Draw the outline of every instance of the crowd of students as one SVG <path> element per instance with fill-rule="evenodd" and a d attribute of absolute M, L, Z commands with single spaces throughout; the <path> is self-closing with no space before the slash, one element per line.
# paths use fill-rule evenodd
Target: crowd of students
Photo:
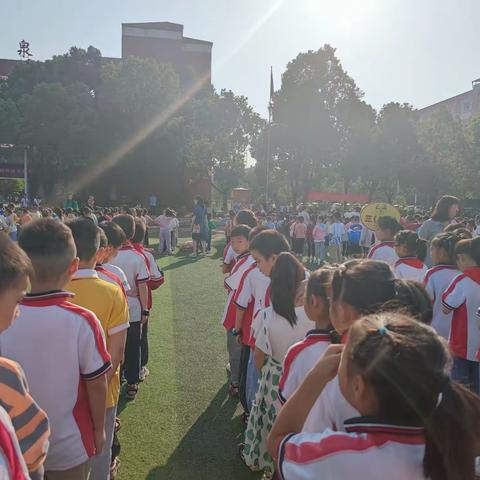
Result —
<path fill-rule="evenodd" d="M 241 210 L 233 217 L 224 254 L 225 287 L 228 293 L 222 322 L 226 335 L 230 397 L 239 399 L 244 410 L 245 430 L 239 456 L 252 471 L 262 471 L 265 477 L 290 480 L 339 479 L 421 479 L 442 480 L 475 478 L 475 462 L 480 453 L 478 434 L 480 426 L 479 368 L 480 354 L 480 239 L 455 218 L 458 213 L 457 202 L 448 196 L 438 203 L 431 217 L 443 225 L 432 238 L 421 239 L 421 223 L 414 229 L 407 229 L 391 217 L 379 218 L 375 241 L 367 253 L 343 262 L 331 262 L 310 273 L 299 260 L 304 253 L 296 240 L 306 229 L 294 227 L 294 236 L 289 243 L 281 228 L 272 228 L 248 210 Z M 431 253 L 432 266 L 424 265 L 428 249 Z M 296 225 L 305 224 L 303 217 Z"/>
<path fill-rule="evenodd" d="M 122 209 L 102 212 L 103 218 L 84 208 L 80 215 L 42 213 L 41 218 L 33 218 L 22 224 L 17 244 L 6 233 L 0 235 L 0 479 L 103 480 L 115 477 L 119 464 L 119 442 L 115 437 L 121 423 L 116 416 L 122 381 L 125 381 L 125 395 L 130 401 L 136 397 L 140 384 L 148 375 L 148 327 L 153 291 L 163 284 L 164 278 L 150 250 L 144 246 L 147 223 L 140 212 Z"/>

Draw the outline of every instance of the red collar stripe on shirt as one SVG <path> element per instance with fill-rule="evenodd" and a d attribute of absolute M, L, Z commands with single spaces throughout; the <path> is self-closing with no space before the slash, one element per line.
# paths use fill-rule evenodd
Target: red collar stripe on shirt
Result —
<path fill-rule="evenodd" d="M 57 292 L 52 292 L 37 294 L 32 294 L 28 295 L 21 301 L 21 305 L 28 306 L 42 307 L 46 307 L 56 305 L 61 305 L 69 299 L 67 298 L 72 298 L 75 296 L 73 293 L 64 291 L 55 291 Z"/>
<path fill-rule="evenodd" d="M 377 244 L 372 247 L 368 254 L 368 258 L 370 259 L 379 248 L 384 247 L 389 247 L 393 249 L 394 247 L 394 242 L 392 241 L 388 241 L 384 242 L 381 242 Z"/>
<path fill-rule="evenodd" d="M 404 257 L 406 258 L 401 258 L 395 263 L 395 267 L 397 267 L 401 265 L 405 265 L 418 269 L 423 269 L 424 265 L 422 261 L 415 257 Z"/>
<path fill-rule="evenodd" d="M 282 391 L 288 378 L 292 364 L 299 354 L 308 347 L 317 343 L 322 342 L 330 342 L 330 335 L 326 334 L 316 333 L 308 334 L 307 333 L 307 337 L 302 341 L 298 343 L 291 347 L 287 353 L 284 362 L 283 372 L 279 384 L 279 396 L 281 403 L 285 403 L 286 399 L 282 396 Z"/>
<path fill-rule="evenodd" d="M 430 279 L 432 275 L 440 271 L 448 269 L 453 270 L 457 268 L 455 265 L 438 265 L 429 269 L 426 274 L 424 281 L 425 286 L 426 285 Z"/>
<path fill-rule="evenodd" d="M 243 274 L 238 287 L 235 293 L 234 300 L 233 300 L 236 306 L 242 309 L 246 309 L 248 307 L 244 307 L 238 304 L 237 301 L 239 295 L 244 287 L 245 281 L 248 276 L 256 267 L 256 263 L 253 263 Z"/>

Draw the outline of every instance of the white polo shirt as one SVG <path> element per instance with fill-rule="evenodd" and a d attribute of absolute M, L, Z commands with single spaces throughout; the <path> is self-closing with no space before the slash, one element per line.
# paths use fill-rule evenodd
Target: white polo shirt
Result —
<path fill-rule="evenodd" d="M 120 268 L 125 273 L 130 289 L 127 293 L 127 298 L 129 307 L 130 319 L 130 323 L 138 322 L 141 320 L 142 308 L 138 294 L 138 285 L 149 280 L 150 276 L 146 261 L 142 254 L 136 251 L 130 243 L 126 243 L 119 251 L 116 257 L 112 260 L 112 264 Z M 145 304 L 144 308 L 148 308 Z"/>
<path fill-rule="evenodd" d="M 341 391 L 339 383 L 338 376 L 337 376 L 327 384 L 317 399 L 309 413 L 302 429 L 303 432 L 322 432 L 327 429 L 331 429 L 336 431 L 343 429 L 344 423 L 347 419 L 359 416 L 359 412 L 348 402 Z"/>
<path fill-rule="evenodd" d="M 455 278 L 442 296 L 444 311 L 447 312 L 453 311 L 452 323 L 449 340 L 450 349 L 453 355 L 462 358 L 473 361 L 479 361 L 478 357 L 480 342 L 480 332 L 477 321 L 477 313 L 480 306 L 480 267 L 469 268 Z"/>
<path fill-rule="evenodd" d="M 423 472 L 423 460 L 425 452 L 425 436 L 423 427 L 415 427 L 386 424 L 372 418 L 365 417 L 361 418 L 353 418 L 344 424 L 345 433 L 326 430 L 321 433 L 304 433 L 287 435 L 280 444 L 277 472 L 280 480 L 425 480 Z"/>
<path fill-rule="evenodd" d="M 436 330 L 439 335 L 448 340 L 450 333 L 453 312 L 449 311 L 446 315 L 442 309 L 442 296 L 455 277 L 462 273 L 453 265 L 437 265 L 427 271 L 424 281 L 426 290 L 433 302 L 433 317 L 431 326 Z"/>
<path fill-rule="evenodd" d="M 279 384 L 279 396 L 282 403 L 285 403 L 288 398 L 292 395 L 303 382 L 306 376 L 324 354 L 331 342 L 330 336 L 327 331 L 319 330 L 314 329 L 308 332 L 305 339 L 290 347 L 284 360 L 282 377 Z"/>
<path fill-rule="evenodd" d="M 122 269 L 117 266 L 110 263 L 106 263 L 102 265 L 104 268 L 120 278 L 121 281 L 125 292 L 129 291 L 131 288 L 126 276 Z"/>
<path fill-rule="evenodd" d="M 42 294 L 27 295 L 20 306 L 20 314 L 12 326 L 0 335 L 0 347 L 1 355 L 18 362 L 24 370 L 32 396 L 49 417 L 51 430 L 50 445 L 45 464 L 45 470 L 62 471 L 72 468 L 84 462 L 95 454 L 93 427 L 85 383 L 104 374 L 111 368 L 110 357 L 106 349 L 103 330 L 97 317 L 90 311 L 72 304 L 68 300 L 73 294 L 61 291 Z"/>
<path fill-rule="evenodd" d="M 380 242 L 375 244 L 370 250 L 368 254 L 368 259 L 386 262 L 388 264 L 394 269 L 395 264 L 399 259 L 399 258 L 395 251 L 393 241 L 388 241 L 386 242 Z"/>
<path fill-rule="evenodd" d="M 255 317 L 261 309 L 265 308 L 265 298 L 268 287 L 270 284 L 270 278 L 266 276 L 259 270 L 258 266 L 252 264 L 243 281 L 243 284 L 238 289 L 235 298 L 235 303 L 241 308 L 246 309 L 250 302 L 254 301 L 253 312 L 253 316 Z"/>
<path fill-rule="evenodd" d="M 428 269 L 418 258 L 414 257 L 409 257 L 407 258 L 400 258 L 395 264 L 394 269 L 394 273 L 397 278 L 416 281 L 422 284 Z"/>

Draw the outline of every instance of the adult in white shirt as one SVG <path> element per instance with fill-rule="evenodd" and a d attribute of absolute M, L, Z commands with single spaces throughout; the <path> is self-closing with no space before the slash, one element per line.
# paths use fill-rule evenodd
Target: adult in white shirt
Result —
<path fill-rule="evenodd" d="M 159 238 L 159 254 L 164 252 L 168 255 L 172 254 L 171 238 L 172 226 L 172 220 L 174 217 L 173 212 L 167 208 L 163 214 L 154 219 L 154 223 L 160 227 Z"/>

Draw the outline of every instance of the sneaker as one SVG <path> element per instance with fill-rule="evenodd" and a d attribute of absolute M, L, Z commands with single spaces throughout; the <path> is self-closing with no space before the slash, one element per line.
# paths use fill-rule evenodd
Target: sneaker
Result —
<path fill-rule="evenodd" d="M 145 381 L 145 380 L 148 376 L 150 372 L 149 373 L 149 369 L 145 366 L 143 367 L 142 367 L 139 375 L 139 379 L 141 382 Z"/>
<path fill-rule="evenodd" d="M 197 258 L 197 253 L 193 252 L 195 253 L 190 254 L 189 257 L 192 258 Z"/>

